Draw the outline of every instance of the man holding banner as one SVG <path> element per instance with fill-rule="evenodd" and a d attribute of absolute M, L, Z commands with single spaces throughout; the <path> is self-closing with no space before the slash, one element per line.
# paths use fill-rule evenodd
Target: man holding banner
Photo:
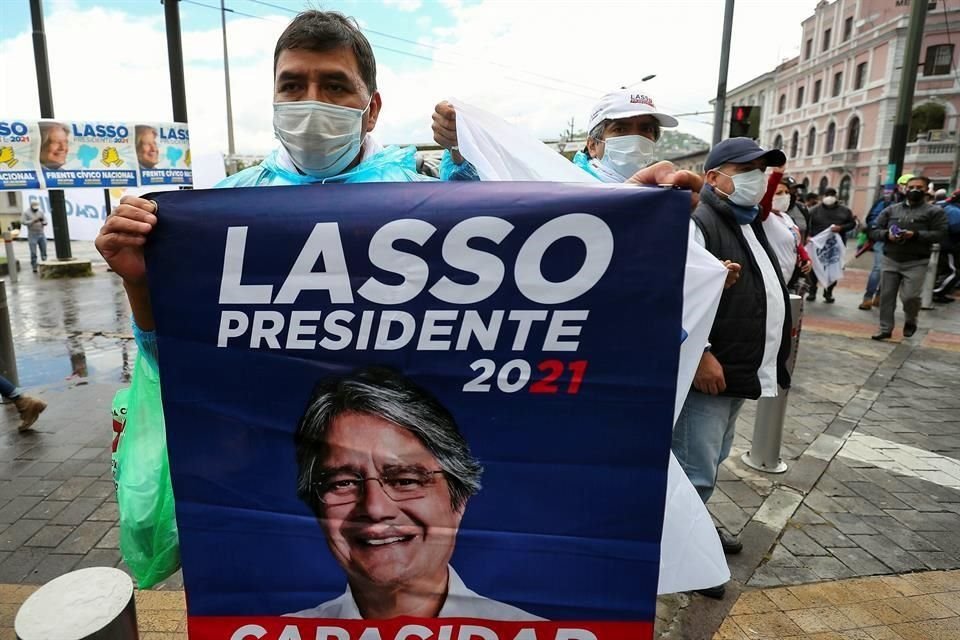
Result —
<path fill-rule="evenodd" d="M 694 381 L 674 430 L 673 451 L 704 502 L 708 501 L 715 488 L 719 466 L 728 457 L 733 442 L 738 415 L 745 399 L 777 396 L 779 387 L 788 388 L 790 376 L 785 366 L 790 347 L 790 309 L 785 285 L 763 230 L 758 207 L 767 184 L 764 173 L 768 166 L 782 166 L 787 160 L 780 150 L 763 150 L 750 138 L 730 138 L 714 146 L 705 163 L 706 183 L 700 193 L 700 201 L 692 217 L 696 225 L 695 240 L 718 259 L 743 265 L 738 283 L 724 290 L 709 338 L 710 343 L 704 351 Z M 726 534 L 723 539 L 724 551 L 738 553 L 742 546 L 735 536 Z M 724 585 L 700 591 L 706 596 L 718 598 L 724 596 Z"/>

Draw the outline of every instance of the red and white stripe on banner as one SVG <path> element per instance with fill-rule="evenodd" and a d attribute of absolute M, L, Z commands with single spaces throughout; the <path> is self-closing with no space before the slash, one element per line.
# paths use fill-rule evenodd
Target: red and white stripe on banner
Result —
<path fill-rule="evenodd" d="M 653 636 L 653 622 L 589 622 L 567 621 L 521 622 L 458 618 L 425 619 L 419 618 L 401 618 L 379 621 L 312 619 L 281 617 L 248 617 L 192 616 L 187 620 L 190 640 L 651 640 Z"/>

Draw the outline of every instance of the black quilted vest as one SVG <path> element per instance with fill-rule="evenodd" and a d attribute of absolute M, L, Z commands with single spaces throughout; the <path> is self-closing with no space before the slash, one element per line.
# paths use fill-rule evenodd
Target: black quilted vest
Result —
<path fill-rule="evenodd" d="M 730 260 L 742 266 L 739 280 L 723 292 L 716 317 L 710 333 L 711 350 L 723 367 L 726 386 L 724 396 L 753 399 L 760 397 L 761 389 L 758 373 L 763 357 L 766 329 L 766 298 L 762 274 L 729 205 L 716 194 L 706 185 L 700 193 L 700 201 L 692 217 L 705 239 L 707 250 L 720 260 Z M 774 267 L 785 303 L 786 314 L 782 338 L 777 360 L 777 376 L 780 387 L 789 388 L 790 376 L 785 367 L 790 348 L 791 318 L 789 297 L 781 276 L 777 260 L 770 248 L 759 217 L 750 225 Z"/>

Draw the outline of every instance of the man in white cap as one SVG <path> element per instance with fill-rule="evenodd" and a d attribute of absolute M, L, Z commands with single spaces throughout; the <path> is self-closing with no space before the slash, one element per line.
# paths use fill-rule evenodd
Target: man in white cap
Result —
<path fill-rule="evenodd" d="M 676 118 L 657 109 L 653 99 L 645 93 L 625 88 L 621 88 L 603 96 L 591 111 L 587 145 L 573 157 L 573 163 L 604 182 L 623 183 L 652 163 L 656 145 L 660 138 L 662 129 L 675 127 L 679 124 Z M 432 126 L 435 141 L 446 150 L 441 161 L 440 176 L 442 180 L 475 180 L 479 179 L 473 166 L 460 155 L 457 145 L 456 114 L 453 106 L 447 101 L 436 104 Z"/>
<path fill-rule="evenodd" d="M 573 163 L 605 182 L 623 182 L 651 163 L 663 128 L 675 128 L 678 124 L 677 118 L 657 110 L 653 98 L 642 92 L 623 88 L 604 95 L 591 112 L 588 124 L 588 138 L 585 148 L 574 156 Z"/>

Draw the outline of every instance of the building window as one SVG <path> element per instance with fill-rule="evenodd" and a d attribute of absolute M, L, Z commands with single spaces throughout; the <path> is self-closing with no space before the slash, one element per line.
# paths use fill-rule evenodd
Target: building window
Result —
<path fill-rule="evenodd" d="M 790 158 L 795 158 L 798 156 L 799 146 L 799 132 L 795 131 L 792 136 L 791 140 L 790 153 Z"/>
<path fill-rule="evenodd" d="M 806 40 L 805 45 L 805 54 L 804 59 L 809 60 L 812 55 L 813 43 L 813 39 L 811 38 Z"/>
<path fill-rule="evenodd" d="M 827 51 L 830 46 L 831 36 L 832 30 L 828 28 L 824 31 L 822 45 L 822 51 Z"/>
<path fill-rule="evenodd" d="M 805 87 L 801 86 L 797 89 L 796 99 L 796 103 L 795 108 L 800 108 L 803 103 L 805 91 Z"/>
<path fill-rule="evenodd" d="M 848 125 L 847 138 L 847 144 L 846 148 L 849 150 L 854 150 L 858 148 L 860 131 L 860 121 L 859 117 L 854 117 Z"/>
<path fill-rule="evenodd" d="M 819 79 L 815 81 L 813 91 L 812 103 L 816 103 L 820 101 L 822 86 L 822 80 Z"/>
<path fill-rule="evenodd" d="M 822 196 L 828 187 L 829 183 L 828 178 L 825 176 L 820 179 L 818 190 L 818 193 Z"/>
<path fill-rule="evenodd" d="M 815 151 L 816 137 L 816 127 L 811 127 L 808 133 L 806 153 L 807 156 L 813 156 Z"/>
<path fill-rule="evenodd" d="M 845 42 L 851 38 L 853 30 L 853 16 L 846 18 L 844 22 L 843 41 Z"/>
<path fill-rule="evenodd" d="M 786 99 L 787 97 L 785 93 L 780 96 L 778 104 L 778 114 L 782 114 L 785 110 L 786 104 Z"/>
<path fill-rule="evenodd" d="M 849 175 L 845 175 L 840 182 L 838 190 L 838 200 L 849 205 L 850 199 L 850 195 L 852 180 Z"/>
<path fill-rule="evenodd" d="M 17 207 L 17 200 L 16 193 L 12 191 L 8 191 L 6 195 L 8 200 L 8 206 L 13 207 Z"/>
<path fill-rule="evenodd" d="M 826 135 L 824 153 L 830 153 L 834 150 L 836 131 L 836 127 L 835 123 L 831 122 L 828 127 Z"/>
<path fill-rule="evenodd" d="M 779 134 L 775 137 L 773 145 L 774 149 L 778 149 L 782 150 L 783 148 L 783 139 L 782 135 Z"/>
<path fill-rule="evenodd" d="M 808 192 L 810 183 L 809 177 L 805 177 L 802 182 L 804 192 Z"/>
<path fill-rule="evenodd" d="M 924 75 L 942 75 L 949 74 L 951 70 L 954 52 L 954 45 L 950 44 L 940 44 L 942 45 L 928 46 L 924 66 Z"/>
<path fill-rule="evenodd" d="M 868 62 L 863 62 L 857 65 L 855 75 L 855 83 L 854 90 L 864 89 L 867 79 L 867 70 Z"/>
<path fill-rule="evenodd" d="M 838 72 L 834 74 L 832 92 L 832 97 L 838 97 L 842 90 L 842 72 Z"/>

